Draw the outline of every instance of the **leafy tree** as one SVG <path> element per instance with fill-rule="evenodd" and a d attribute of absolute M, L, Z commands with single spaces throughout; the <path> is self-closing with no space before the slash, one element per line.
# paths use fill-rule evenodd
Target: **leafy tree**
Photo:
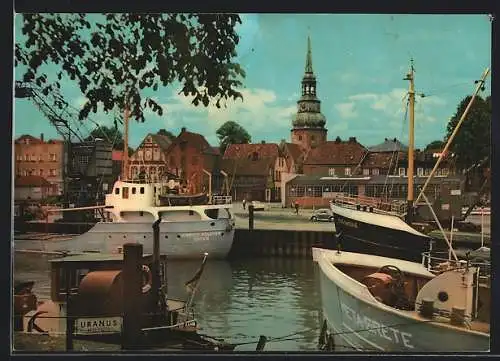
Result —
<path fill-rule="evenodd" d="M 160 129 L 157 133 L 159 135 L 167 136 L 171 139 L 173 139 L 177 137 L 171 132 L 164 129 Z"/>
<path fill-rule="evenodd" d="M 457 166 L 461 169 L 466 169 L 490 156 L 490 145 L 491 141 L 490 137 L 491 111 L 491 100 L 489 96 L 485 99 L 479 96 L 477 96 L 450 147 L 452 152 L 455 153 Z M 455 115 L 450 120 L 447 127 L 447 134 L 445 140 L 449 139 L 472 96 L 468 96 L 460 102 Z"/>
<path fill-rule="evenodd" d="M 425 150 L 434 149 L 441 149 L 445 146 L 445 142 L 441 140 L 435 140 L 428 144 L 425 148 Z"/>
<path fill-rule="evenodd" d="M 156 90 L 161 86 L 167 86 L 178 80 L 182 87 L 180 93 L 193 97 L 192 103 L 207 106 L 212 99 L 218 108 L 228 99 L 243 98 L 236 89 L 242 85 L 241 80 L 246 74 L 234 59 L 239 38 L 235 30 L 236 24 L 242 22 L 237 14 L 125 14 L 39 14 L 22 14 L 24 42 L 15 44 L 15 66 L 26 66 L 22 81 L 35 83 L 42 88 L 45 95 L 59 87 L 64 74 L 77 83 L 82 93 L 88 100 L 79 113 L 79 119 L 85 119 L 91 111 L 96 113 L 100 105 L 105 112 L 125 109 L 127 103 L 133 118 L 144 122 L 144 110 L 148 108 L 161 116 L 164 110 L 154 99 L 140 95 L 145 88 Z M 43 64 L 54 64 L 58 66 L 58 72 L 44 70 Z M 65 104 L 57 104 L 61 109 Z"/>
<path fill-rule="evenodd" d="M 100 126 L 91 131 L 90 135 L 84 140 L 88 141 L 97 138 L 101 138 L 107 140 L 113 144 L 113 148 L 119 150 L 123 150 L 124 144 L 123 136 L 121 131 L 116 127 Z"/>
<path fill-rule="evenodd" d="M 222 125 L 216 132 L 218 138 L 220 143 L 220 150 L 223 155 L 226 149 L 229 144 L 246 144 L 251 142 L 251 137 L 247 131 L 243 127 L 237 123 L 233 121 L 228 121 Z"/>

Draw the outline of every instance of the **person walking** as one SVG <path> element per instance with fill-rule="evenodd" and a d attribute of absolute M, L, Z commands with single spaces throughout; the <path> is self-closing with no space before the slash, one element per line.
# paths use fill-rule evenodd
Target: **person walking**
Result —
<path fill-rule="evenodd" d="M 243 199 L 242 203 L 244 211 L 246 208 L 246 199 Z"/>
<path fill-rule="evenodd" d="M 295 209 L 297 216 L 299 213 L 299 204 L 296 200 L 295 202 Z"/>

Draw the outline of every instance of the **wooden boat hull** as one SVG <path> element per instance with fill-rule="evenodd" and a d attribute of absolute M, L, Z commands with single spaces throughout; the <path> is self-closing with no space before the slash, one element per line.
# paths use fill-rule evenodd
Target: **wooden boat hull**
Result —
<path fill-rule="evenodd" d="M 377 352 L 473 352 L 489 351 L 490 346 L 490 339 L 488 334 L 473 331 L 416 318 L 407 311 L 393 309 L 376 301 L 365 286 L 349 277 L 334 266 L 331 258 L 323 256 L 325 250 L 313 248 L 313 257 L 317 265 L 322 303 L 323 317 L 327 324 L 328 333 L 333 337 L 335 352 L 350 352 L 354 351 Z"/>
<path fill-rule="evenodd" d="M 331 209 L 334 215 L 335 229 L 342 249 L 347 251 L 363 253 L 402 259 L 413 261 L 421 261 L 422 257 L 422 253 L 429 250 L 431 238 L 413 229 L 396 216 L 378 214 L 367 211 L 352 209 L 332 204 Z"/>

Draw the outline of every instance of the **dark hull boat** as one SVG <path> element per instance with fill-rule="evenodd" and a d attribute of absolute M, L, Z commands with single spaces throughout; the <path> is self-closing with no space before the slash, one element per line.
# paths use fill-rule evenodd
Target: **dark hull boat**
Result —
<path fill-rule="evenodd" d="M 342 249 L 353 252 L 359 252 L 370 254 L 414 261 L 420 261 L 422 257 L 422 253 L 429 250 L 431 238 L 410 226 L 400 218 L 394 215 L 377 213 L 349 208 L 331 203 L 331 209 L 334 215 L 334 219 L 335 227 L 338 239 L 338 246 Z"/>
<path fill-rule="evenodd" d="M 160 206 L 181 206 L 200 205 L 204 205 L 208 204 L 208 196 L 204 192 L 199 194 L 189 195 L 180 195 L 176 194 L 160 195 L 159 198 L 160 202 Z"/>

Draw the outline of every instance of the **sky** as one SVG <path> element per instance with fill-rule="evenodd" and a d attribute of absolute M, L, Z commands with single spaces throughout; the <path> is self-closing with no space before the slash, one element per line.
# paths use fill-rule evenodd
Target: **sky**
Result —
<path fill-rule="evenodd" d="M 416 92 L 426 94 L 424 98 L 418 97 L 415 109 L 415 146 L 420 149 L 432 141 L 443 139 L 449 119 L 456 113 L 459 102 L 475 90 L 475 81 L 491 63 L 491 21 L 486 15 L 289 14 L 240 14 L 243 23 L 236 29 L 241 38 L 237 48 L 238 55 L 236 59 L 247 73 L 241 91 L 244 100 L 229 101 L 226 108 L 193 106 L 190 99 L 178 94 L 180 88 L 178 84 L 158 89 L 153 96 L 165 107 L 162 117 L 147 111 L 145 123 L 130 122 L 129 145 L 136 148 L 148 133 L 164 128 L 177 135 L 182 127 L 205 136 L 212 145 L 218 145 L 216 130 L 227 120 L 236 121 L 250 133 L 253 142 L 278 142 L 283 139 L 290 141 L 291 124 L 297 108 L 307 49 L 307 36 L 311 36 L 313 67 L 318 83 L 317 93 L 328 131 L 327 139 L 356 137 L 361 144 L 369 146 L 381 143 L 386 138 L 397 138 L 407 143 L 408 131 L 404 97 L 409 83 L 403 79 L 408 70 L 411 57 L 414 61 Z M 27 99 L 14 99 L 14 138 L 26 133 L 37 137 L 43 132 L 46 139 L 60 137 L 44 115 Z M 85 99 L 71 79 L 63 79 L 63 95 L 76 109 L 84 105 Z M 82 127 L 83 133 L 92 128 L 92 122 L 107 125 L 111 124 L 112 115 L 100 112 L 90 115 L 91 120 Z M 21 38 L 21 15 L 15 18 L 15 41 Z M 21 79 L 22 71 L 14 69 L 14 79 Z M 483 96 L 491 94 L 488 81 Z"/>

